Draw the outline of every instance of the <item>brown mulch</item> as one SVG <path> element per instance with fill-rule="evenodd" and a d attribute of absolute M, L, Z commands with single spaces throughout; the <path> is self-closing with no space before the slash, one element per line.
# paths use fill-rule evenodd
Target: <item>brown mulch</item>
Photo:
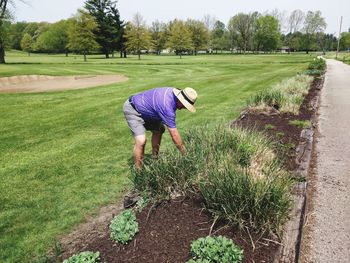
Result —
<path fill-rule="evenodd" d="M 277 242 L 226 226 L 224 222 L 216 223 L 212 229 L 214 218 L 203 209 L 203 199 L 198 194 L 186 197 L 180 197 L 170 201 L 161 203 L 156 206 L 151 204 L 146 207 L 142 212 L 137 215 L 140 230 L 129 244 L 123 245 L 112 242 L 109 238 L 109 230 L 106 224 L 104 234 L 97 234 L 92 238 L 90 234 L 87 239 L 74 244 L 74 248 L 67 246 L 63 248 L 64 252 L 60 258 L 64 259 L 76 253 L 84 251 L 99 251 L 101 256 L 101 262 L 128 262 L 157 263 L 167 262 L 182 263 L 188 261 L 191 242 L 210 233 L 216 235 L 223 235 L 230 238 L 244 250 L 244 262 L 272 262 L 275 256 L 279 246 Z M 310 90 L 304 101 L 299 115 L 282 114 L 274 115 L 245 113 L 243 118 L 235 121 L 235 125 L 246 127 L 253 127 L 264 132 L 280 145 L 280 149 L 286 157 L 284 163 L 288 170 L 292 171 L 296 169 L 295 155 L 296 147 L 300 142 L 301 129 L 290 124 L 289 120 L 309 120 L 315 111 L 314 102 L 318 95 L 323 82 L 323 78 L 316 78 L 313 82 Z M 273 125 L 272 129 L 264 128 L 269 124 Z M 109 218 L 112 219 L 112 213 Z"/>
<path fill-rule="evenodd" d="M 276 143 L 277 149 L 284 158 L 284 164 L 286 169 L 290 171 L 296 170 L 298 165 L 295 161 L 296 159 L 296 148 L 301 141 L 300 136 L 302 130 L 303 129 L 289 123 L 290 121 L 297 120 L 309 120 L 313 124 L 315 120 L 312 119 L 313 114 L 316 110 L 315 99 L 317 99 L 318 95 L 323 83 L 323 78 L 315 78 L 311 85 L 309 92 L 304 99 L 304 101 L 300 109 L 300 113 L 297 115 L 293 115 L 289 113 L 272 114 L 260 113 L 261 114 L 247 112 L 242 114 L 240 119 L 239 119 L 232 124 L 244 127 L 254 127 L 256 130 L 261 131 L 268 135 Z M 272 129 L 266 128 L 271 125 Z"/>
<path fill-rule="evenodd" d="M 101 262 L 120 262 L 151 263 L 172 262 L 176 263 L 185 262 L 190 259 L 189 257 L 190 245 L 193 240 L 209 235 L 214 221 L 213 217 L 208 213 L 203 210 L 203 199 L 197 195 L 193 195 L 189 197 L 180 197 L 170 201 L 161 203 L 156 208 L 151 204 L 146 207 L 142 212 L 137 215 L 137 220 L 139 224 L 139 231 L 130 243 L 126 245 L 116 244 L 109 239 L 108 225 L 106 229 L 105 235 L 97 237 L 91 243 L 84 247 L 84 251 L 99 251 L 101 255 Z M 215 224 L 212 230 L 212 234 L 225 236 L 233 239 L 235 243 L 244 249 L 244 254 L 245 262 L 271 262 L 278 245 L 262 239 L 255 243 L 255 250 L 253 250 L 249 235 L 229 227 L 222 222 Z M 252 235 L 252 240 L 256 241 L 258 237 Z"/>

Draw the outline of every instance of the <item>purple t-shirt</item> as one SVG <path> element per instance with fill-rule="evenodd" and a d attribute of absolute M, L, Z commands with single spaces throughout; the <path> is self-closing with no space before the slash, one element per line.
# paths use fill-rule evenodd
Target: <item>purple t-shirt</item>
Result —
<path fill-rule="evenodd" d="M 142 93 L 137 94 L 132 97 L 132 101 L 136 108 L 136 109 L 141 115 L 143 119 L 162 121 L 167 127 L 172 128 L 176 128 L 176 97 L 173 92 L 173 88 L 169 87 L 165 87 L 161 88 L 155 88 Z"/>

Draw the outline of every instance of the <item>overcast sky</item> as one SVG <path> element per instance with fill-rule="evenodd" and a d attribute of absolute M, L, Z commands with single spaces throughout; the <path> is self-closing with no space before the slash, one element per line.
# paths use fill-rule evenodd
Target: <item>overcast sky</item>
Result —
<path fill-rule="evenodd" d="M 320 10 L 322 15 L 326 19 L 327 27 L 326 32 L 338 35 L 340 21 L 340 17 L 343 16 L 343 20 L 342 31 L 347 31 L 350 27 L 350 0 L 267 0 L 263 1 L 259 0 L 159 0 L 118 0 L 117 5 L 122 18 L 127 21 L 132 20 L 133 15 L 138 12 L 140 13 L 149 25 L 157 19 L 163 22 L 167 22 L 175 18 L 184 19 L 190 18 L 197 19 L 201 19 L 207 14 L 215 17 L 226 24 L 232 16 L 240 12 L 247 12 L 257 11 L 262 13 L 265 11 L 270 11 L 276 8 L 280 11 L 285 11 L 288 16 L 294 9 L 299 9 L 305 12 Z M 59 20 L 68 18 L 75 13 L 77 9 L 84 6 L 84 0 L 24 0 L 30 4 L 25 5 L 16 0 L 16 4 L 15 17 L 17 21 L 40 22 L 40 21 L 55 22 Z"/>

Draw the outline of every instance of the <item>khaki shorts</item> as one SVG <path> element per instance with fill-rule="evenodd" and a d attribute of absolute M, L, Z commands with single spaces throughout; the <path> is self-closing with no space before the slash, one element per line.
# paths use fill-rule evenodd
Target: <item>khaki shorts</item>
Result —
<path fill-rule="evenodd" d="M 161 121 L 145 120 L 142 118 L 140 113 L 136 111 L 132 105 L 130 103 L 128 99 L 124 104 L 123 109 L 124 115 L 130 129 L 133 135 L 133 136 L 144 135 L 146 131 L 146 130 L 154 132 L 157 132 L 164 133 L 165 129 L 164 125 Z"/>

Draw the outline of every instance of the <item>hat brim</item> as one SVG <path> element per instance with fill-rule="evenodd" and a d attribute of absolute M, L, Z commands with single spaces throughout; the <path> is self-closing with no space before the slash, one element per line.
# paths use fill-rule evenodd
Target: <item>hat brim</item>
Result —
<path fill-rule="evenodd" d="M 181 90 L 174 88 L 173 87 L 173 92 L 174 94 L 184 106 L 185 108 L 191 112 L 196 112 L 196 108 L 185 99 L 181 92 Z"/>

